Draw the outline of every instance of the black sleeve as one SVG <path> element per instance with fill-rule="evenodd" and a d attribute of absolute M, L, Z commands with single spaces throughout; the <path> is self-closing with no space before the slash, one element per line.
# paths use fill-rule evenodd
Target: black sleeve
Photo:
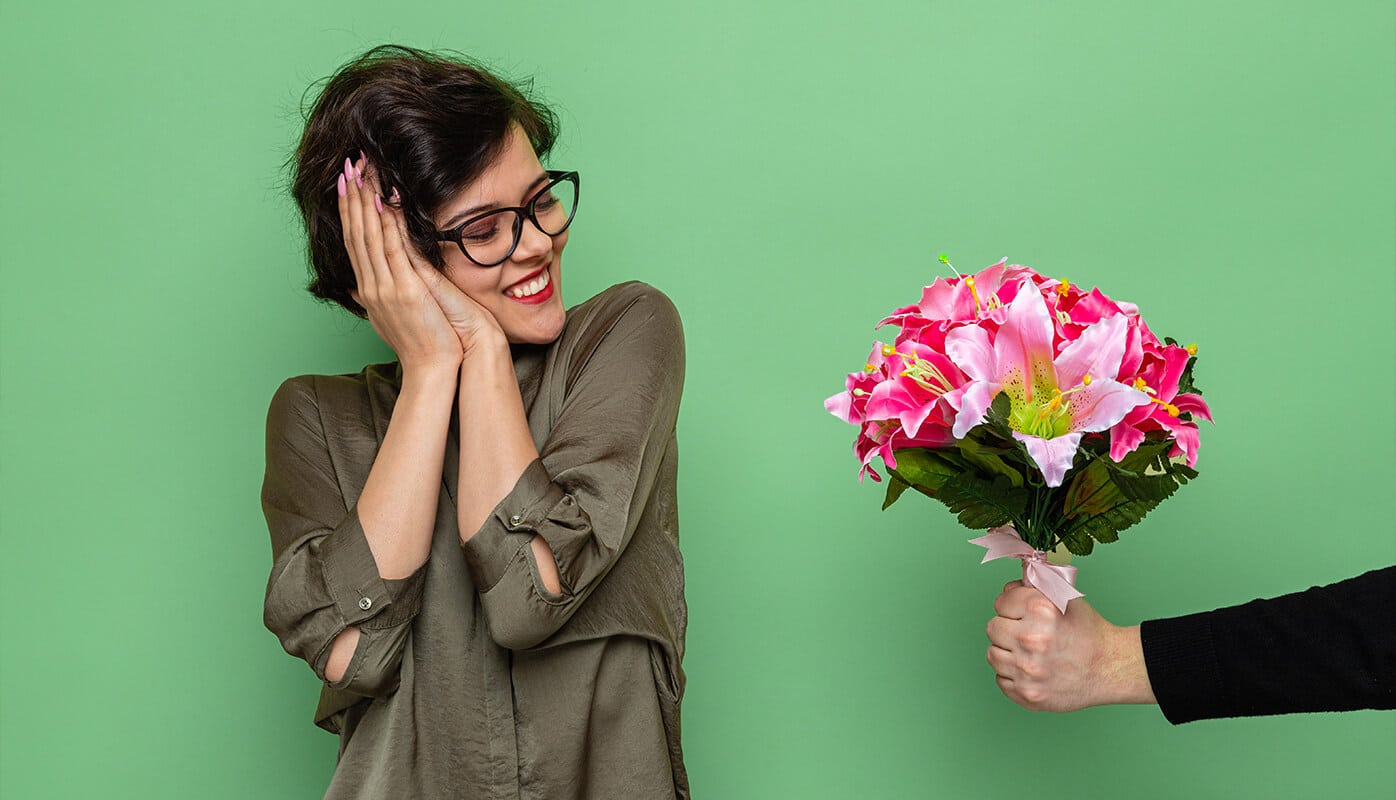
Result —
<path fill-rule="evenodd" d="M 1396 708 L 1396 626 L 1391 615 L 1396 606 L 1396 569 L 1395 565 L 1323 587 L 1188 616 L 1143 622 L 1141 629 L 1143 651 L 1153 691 L 1166 718 L 1175 724 L 1201 719 L 1306 712 Z"/>

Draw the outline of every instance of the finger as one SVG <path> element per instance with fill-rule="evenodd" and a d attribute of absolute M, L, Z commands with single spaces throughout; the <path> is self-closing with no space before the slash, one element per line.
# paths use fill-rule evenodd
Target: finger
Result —
<path fill-rule="evenodd" d="M 1012 588 L 1006 588 L 1004 592 L 997 596 L 994 603 L 994 609 L 997 615 L 1008 619 L 1018 620 L 1023 618 L 1026 605 L 1025 591 L 1030 591 L 1020 586 Z"/>
<path fill-rule="evenodd" d="M 364 268 L 354 245 L 353 227 L 350 209 L 349 188 L 352 182 L 347 159 L 337 178 L 337 204 L 341 225 L 342 241 L 348 255 L 355 278 L 355 285 L 361 291 L 365 290 L 365 281 Z M 351 294 L 356 302 L 362 306 L 363 302 L 360 297 Z"/>
<path fill-rule="evenodd" d="M 413 269 L 420 261 L 412 251 L 405 225 L 405 220 L 400 210 L 385 204 L 380 215 L 380 233 L 384 255 L 388 269 L 395 279 L 411 280 L 415 272 L 419 278 L 421 273 Z"/>
<path fill-rule="evenodd" d="M 393 286 L 393 276 L 383 255 L 381 225 L 381 199 L 373 189 L 370 181 L 364 180 L 365 170 L 372 168 L 361 157 L 359 165 L 355 169 L 356 175 L 357 201 L 360 207 L 361 231 L 363 246 L 374 274 L 374 279 L 379 285 L 380 292 Z"/>
<path fill-rule="evenodd" d="M 1036 589 L 1030 586 L 1018 586 L 1007 591 L 1000 595 L 995 606 L 1000 616 L 1012 619 L 1026 619 L 1040 610 L 1035 606 L 1039 601 L 1050 605 L 1050 601 Z"/>
<path fill-rule="evenodd" d="M 1017 673 L 1012 653 L 997 646 L 990 646 L 986 651 L 986 661 L 994 670 L 999 677 L 1012 679 Z"/>
<path fill-rule="evenodd" d="M 347 205 L 344 225 L 346 245 L 352 261 L 357 260 L 357 272 L 360 294 L 370 302 L 376 299 L 379 289 L 380 276 L 376 271 L 365 247 L 363 234 L 364 224 L 362 178 L 357 168 L 346 157 L 344 173 L 346 178 Z"/>
<path fill-rule="evenodd" d="M 994 617 L 986 624 L 986 635 L 993 645 L 1007 652 L 1015 650 L 1015 622 L 1001 617 Z"/>
<path fill-rule="evenodd" d="M 1004 695 L 1015 702 L 1021 704 L 1017 697 L 1015 683 L 1010 679 L 999 676 L 996 679 L 996 683 Z"/>
<path fill-rule="evenodd" d="M 1016 580 L 1005 583 L 1002 590 L 1005 593 L 1014 588 L 1020 587 L 1025 585 L 1021 579 Z"/>

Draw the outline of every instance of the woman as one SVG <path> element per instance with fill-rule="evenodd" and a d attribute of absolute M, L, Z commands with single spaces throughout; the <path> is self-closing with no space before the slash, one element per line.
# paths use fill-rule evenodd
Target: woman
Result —
<path fill-rule="evenodd" d="M 294 161 L 293 192 L 306 222 L 314 294 L 366 318 L 399 359 L 352 375 L 295 377 L 280 386 L 269 411 L 264 502 L 275 558 L 265 602 L 265 624 L 325 682 L 315 722 L 342 737 L 338 763 L 326 797 L 656 798 L 689 796 L 678 734 L 686 612 L 676 522 L 674 429 L 683 375 L 682 333 L 675 309 L 661 293 L 639 282 L 619 285 L 567 311 L 562 303 L 562 257 L 576 205 L 579 177 L 540 166 L 555 138 L 552 114 L 491 74 L 466 62 L 400 47 L 379 47 L 346 66 L 328 81 L 311 112 Z"/>

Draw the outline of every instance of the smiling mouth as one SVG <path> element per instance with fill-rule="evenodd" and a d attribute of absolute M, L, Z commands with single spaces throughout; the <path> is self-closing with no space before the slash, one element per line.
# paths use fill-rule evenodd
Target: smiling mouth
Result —
<path fill-rule="evenodd" d="M 549 270 L 546 266 L 537 272 L 510 286 L 503 291 L 505 295 L 515 300 L 526 303 L 535 303 L 542 302 L 550 298 L 553 293 L 553 285 Z"/>

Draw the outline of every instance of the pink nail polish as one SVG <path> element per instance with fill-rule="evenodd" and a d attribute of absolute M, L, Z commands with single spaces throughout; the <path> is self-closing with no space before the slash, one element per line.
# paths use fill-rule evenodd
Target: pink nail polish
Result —
<path fill-rule="evenodd" d="M 390 201 L 397 203 L 401 201 L 401 198 L 397 188 L 394 187 L 390 196 Z"/>
<path fill-rule="evenodd" d="M 354 171 L 353 165 L 350 159 L 347 156 L 344 163 L 344 173 L 347 178 L 352 178 Z"/>
<path fill-rule="evenodd" d="M 345 197 L 347 194 L 347 188 L 345 176 L 340 174 L 337 180 L 337 189 L 339 197 Z"/>
<path fill-rule="evenodd" d="M 356 168 L 354 170 L 354 175 L 356 183 L 359 188 L 363 187 L 362 171 Z"/>
<path fill-rule="evenodd" d="M 375 193 L 374 198 L 375 205 L 377 210 L 381 214 L 384 210 L 382 200 L 379 194 Z"/>

